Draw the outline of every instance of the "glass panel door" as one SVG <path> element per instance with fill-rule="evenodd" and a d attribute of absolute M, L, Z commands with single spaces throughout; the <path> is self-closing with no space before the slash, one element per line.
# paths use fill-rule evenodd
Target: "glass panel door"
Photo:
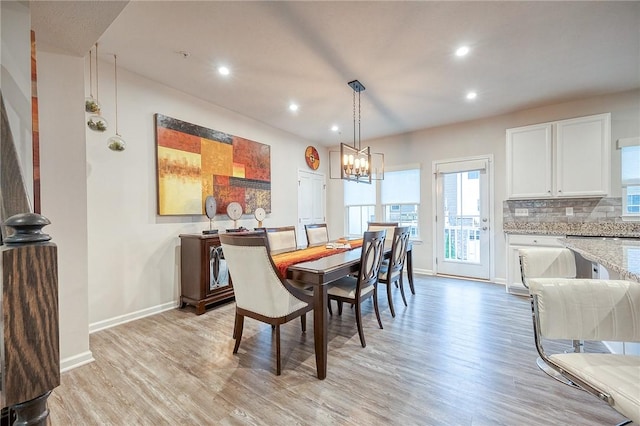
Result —
<path fill-rule="evenodd" d="M 487 169 L 469 170 L 467 162 L 461 161 L 459 166 L 460 171 L 456 171 L 455 163 L 447 163 L 446 172 L 437 173 L 436 183 L 437 187 L 436 194 L 437 211 L 436 230 L 437 244 L 436 273 L 483 279 L 489 279 L 490 270 L 489 247 L 490 235 L 489 227 L 490 221 L 489 214 Z"/>

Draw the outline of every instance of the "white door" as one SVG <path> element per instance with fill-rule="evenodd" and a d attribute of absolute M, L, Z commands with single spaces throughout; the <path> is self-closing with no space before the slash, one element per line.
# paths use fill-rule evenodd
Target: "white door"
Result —
<path fill-rule="evenodd" d="M 492 222 L 490 216 L 489 189 L 489 158 L 480 158 L 467 160 L 434 162 L 436 204 L 435 227 L 436 231 L 435 248 L 435 273 L 482 279 L 490 279 L 490 226 Z"/>
<path fill-rule="evenodd" d="M 325 223 L 325 208 L 326 192 L 325 175 L 316 173 L 299 170 L 298 175 L 298 218 L 297 241 L 299 246 L 306 246 L 307 244 L 305 229 L 305 224 L 321 223 Z"/>

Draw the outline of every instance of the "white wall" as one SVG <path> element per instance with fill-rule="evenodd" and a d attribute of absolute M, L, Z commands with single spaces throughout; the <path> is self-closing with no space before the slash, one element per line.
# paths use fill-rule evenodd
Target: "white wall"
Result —
<path fill-rule="evenodd" d="M 30 205 L 33 206 L 33 168 L 32 135 L 31 82 L 31 45 L 30 32 L 31 24 L 28 4 L 21 2 L 13 2 L 1 1 L 0 6 L 1 13 L 0 38 L 1 42 L 0 49 L 0 85 L 11 130 L 19 160 L 22 174 Z"/>
<path fill-rule="evenodd" d="M 58 248 L 60 339 L 61 369 L 65 369 L 93 360 L 89 348 L 88 287 L 86 149 L 84 127 L 84 92 L 82 83 L 84 78 L 84 67 L 82 58 L 37 51 L 38 72 L 41 175 L 41 194 L 42 214 L 53 223 L 43 230 L 51 235 Z"/>
<path fill-rule="evenodd" d="M 364 146 L 368 145 L 385 155 L 385 166 L 390 167 L 419 162 L 422 168 L 421 179 L 421 198 L 420 221 L 422 244 L 414 246 L 414 269 L 426 273 L 433 271 L 433 245 L 432 208 L 434 201 L 431 168 L 433 161 L 489 154 L 494 155 L 494 201 L 495 281 L 502 283 L 506 280 L 506 260 L 505 241 L 502 229 L 502 203 L 506 195 L 506 183 L 505 130 L 509 128 L 607 112 L 612 113 L 612 163 L 611 172 L 612 196 L 620 196 L 620 152 L 615 149 L 615 142 L 618 138 L 638 136 L 640 132 L 640 91 L 636 90 L 542 107 L 484 119 L 434 128 L 373 140 L 363 141 Z M 330 181 L 328 187 L 329 201 L 328 208 L 328 221 L 331 225 L 330 235 L 339 235 L 343 234 L 344 212 L 342 204 L 342 182 Z M 475 107 L 480 107 L 480 99 Z"/>
<path fill-rule="evenodd" d="M 88 227 L 89 322 L 91 330 L 96 330 L 113 324 L 175 307 L 179 298 L 179 233 L 199 233 L 210 225 L 206 216 L 156 216 L 156 153 L 153 115 L 158 113 L 270 145 L 271 149 L 271 182 L 272 212 L 264 221 L 264 226 L 280 226 L 296 224 L 297 218 L 297 170 L 307 168 L 303 154 L 309 143 L 296 137 L 141 77 L 122 69 L 118 68 L 118 108 L 119 132 L 128 144 L 124 152 L 111 152 L 105 142 L 115 131 L 113 64 L 100 60 L 100 100 L 103 115 L 110 124 L 109 131 L 98 133 L 86 128 L 88 173 L 87 177 Z M 233 221 L 222 215 L 215 218 L 214 227 L 224 229 L 233 227 Z M 253 215 L 238 220 L 238 226 L 252 228 L 258 225 Z M 87 73 L 85 92 L 89 94 Z M 321 164 L 321 172 L 327 166 Z"/>

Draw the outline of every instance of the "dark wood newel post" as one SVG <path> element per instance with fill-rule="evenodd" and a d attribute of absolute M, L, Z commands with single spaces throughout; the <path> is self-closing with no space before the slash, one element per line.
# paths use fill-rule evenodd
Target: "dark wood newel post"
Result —
<path fill-rule="evenodd" d="M 4 222 L 5 226 L 13 229 L 15 233 L 5 238 L 0 249 L 1 259 L 0 270 L 2 274 L 2 328 L 0 378 L 0 401 L 3 407 L 10 407 L 16 414 L 14 425 L 46 425 L 49 413 L 46 402 L 51 391 L 60 384 L 57 248 L 50 236 L 42 232 L 42 228 L 51 223 L 46 217 L 33 213 L 23 213 L 11 217 Z"/>

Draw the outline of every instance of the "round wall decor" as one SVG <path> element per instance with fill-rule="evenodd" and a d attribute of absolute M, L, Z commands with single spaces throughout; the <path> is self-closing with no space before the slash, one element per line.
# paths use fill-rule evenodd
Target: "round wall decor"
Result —
<path fill-rule="evenodd" d="M 308 146 L 305 151 L 305 159 L 307 164 L 311 169 L 316 170 L 318 169 L 320 161 L 318 152 L 315 147 L 311 146 Z"/>

